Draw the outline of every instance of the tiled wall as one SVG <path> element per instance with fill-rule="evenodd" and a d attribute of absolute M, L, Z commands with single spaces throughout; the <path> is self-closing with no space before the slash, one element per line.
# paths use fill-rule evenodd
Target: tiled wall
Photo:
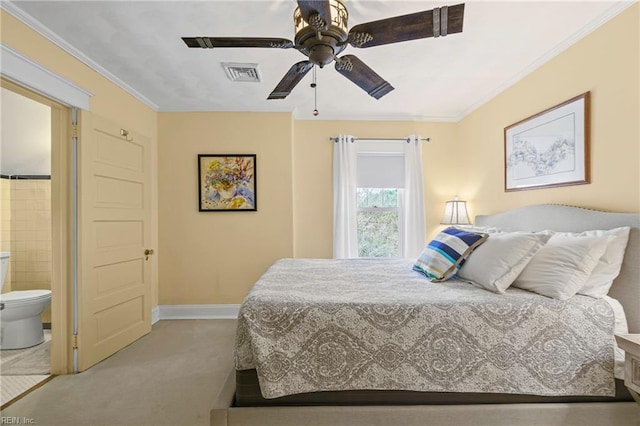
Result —
<path fill-rule="evenodd" d="M 47 179 L 11 179 L 10 184 L 10 234 L 11 272 L 10 280 L 11 290 L 51 289 L 52 254 L 51 227 L 51 181 Z M 43 314 L 43 322 L 50 322 L 50 307 Z M 3 213 L 3 226 L 5 222 Z"/>
<path fill-rule="evenodd" d="M 0 251 L 4 251 L 11 252 L 11 213 L 10 180 L 2 178 L 0 178 Z M 7 274 L 3 288 L 3 292 L 11 291 L 11 267 L 9 266 Z"/>

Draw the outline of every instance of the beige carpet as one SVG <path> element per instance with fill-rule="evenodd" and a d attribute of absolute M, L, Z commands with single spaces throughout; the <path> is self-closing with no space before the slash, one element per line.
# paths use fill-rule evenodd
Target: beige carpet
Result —
<path fill-rule="evenodd" d="M 58 376 L 0 412 L 1 417 L 14 416 L 31 419 L 39 426 L 46 425 L 70 426 L 75 425 L 141 426 L 164 425 L 208 425 L 210 408 L 222 382 L 232 365 L 232 347 L 235 335 L 235 320 L 178 320 L 174 321 L 161 321 L 155 324 L 151 333 L 85 372 L 75 375 Z"/>

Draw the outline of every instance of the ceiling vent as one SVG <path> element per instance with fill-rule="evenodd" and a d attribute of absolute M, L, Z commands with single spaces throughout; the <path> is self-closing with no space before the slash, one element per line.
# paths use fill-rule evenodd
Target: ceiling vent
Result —
<path fill-rule="evenodd" d="M 221 63 L 226 72 L 230 80 L 240 82 L 261 82 L 261 76 L 260 72 L 258 68 L 258 64 L 252 63 Z"/>

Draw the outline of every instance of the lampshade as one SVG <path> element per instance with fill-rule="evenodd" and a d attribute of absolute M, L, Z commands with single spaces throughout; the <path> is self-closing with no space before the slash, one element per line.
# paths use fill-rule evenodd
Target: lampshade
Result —
<path fill-rule="evenodd" d="M 446 202 L 443 216 L 441 220 L 441 224 L 454 225 L 469 225 L 470 222 L 466 206 L 466 201 L 458 200 L 457 195 L 454 199 Z"/>

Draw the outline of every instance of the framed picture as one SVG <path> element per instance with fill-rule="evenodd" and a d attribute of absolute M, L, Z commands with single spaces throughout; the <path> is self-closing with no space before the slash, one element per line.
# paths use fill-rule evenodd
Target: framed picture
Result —
<path fill-rule="evenodd" d="M 505 191 L 513 191 L 583 184 L 590 184 L 590 121 L 589 117 L 590 103 L 590 91 L 562 103 L 509 126 L 504 129 L 504 139 Z"/>
<path fill-rule="evenodd" d="M 199 189 L 199 211 L 203 212 L 212 211 L 257 211 L 256 186 L 256 154 L 198 154 Z"/>

